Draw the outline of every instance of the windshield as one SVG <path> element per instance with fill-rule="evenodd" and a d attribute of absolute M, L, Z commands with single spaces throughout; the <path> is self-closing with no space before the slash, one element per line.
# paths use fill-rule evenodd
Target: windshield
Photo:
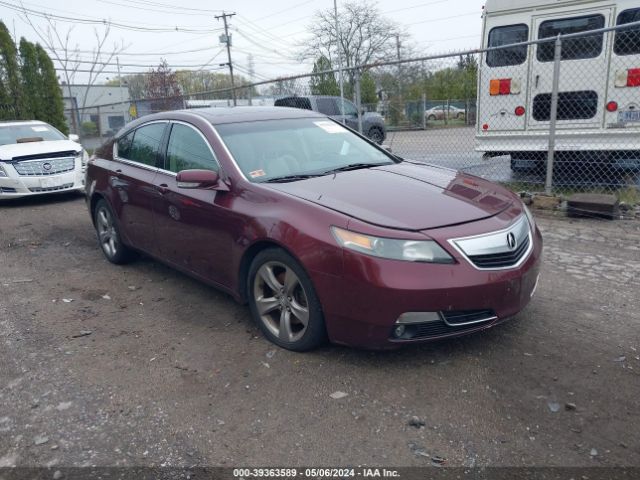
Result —
<path fill-rule="evenodd" d="M 357 165 L 364 169 L 368 166 L 383 165 L 395 163 L 392 157 L 359 137 L 338 123 L 324 118 L 301 118 L 216 125 L 216 128 L 245 176 L 252 182 L 262 182 L 281 177 L 315 175 L 327 174 L 336 169 Z"/>
<path fill-rule="evenodd" d="M 67 138 L 52 126 L 43 123 L 41 124 L 26 124 L 0 125 L 0 145 L 16 144 L 20 140 L 32 139 L 30 141 L 43 140 L 64 140 Z"/>

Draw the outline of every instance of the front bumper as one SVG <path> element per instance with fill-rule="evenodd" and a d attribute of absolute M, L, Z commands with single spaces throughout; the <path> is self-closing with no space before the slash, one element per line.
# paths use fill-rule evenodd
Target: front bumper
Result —
<path fill-rule="evenodd" d="M 11 163 L 7 162 L 0 162 L 3 170 L 7 176 L 0 176 L 0 200 L 5 199 L 11 199 L 50 193 L 60 193 L 70 191 L 84 191 L 84 178 L 83 167 L 80 159 L 77 159 L 74 169 L 71 171 L 58 174 L 46 175 L 20 176 Z"/>
<path fill-rule="evenodd" d="M 472 266 L 465 258 L 455 255 L 457 264 L 447 265 L 403 262 L 374 258 L 348 251 L 344 251 L 344 263 L 345 275 L 338 279 L 334 277 L 323 277 L 314 279 L 323 306 L 328 333 L 331 340 L 336 343 L 375 349 L 395 348 L 403 344 L 429 341 L 468 334 L 494 326 L 514 316 L 528 305 L 537 285 L 542 249 L 542 239 L 538 229 L 532 234 L 533 246 L 525 261 L 516 268 L 501 270 L 480 270 Z M 426 325 L 419 338 L 412 339 L 394 338 L 394 328 L 399 317 L 408 312 L 449 312 L 490 311 L 489 320 L 457 327 L 445 325 Z"/>

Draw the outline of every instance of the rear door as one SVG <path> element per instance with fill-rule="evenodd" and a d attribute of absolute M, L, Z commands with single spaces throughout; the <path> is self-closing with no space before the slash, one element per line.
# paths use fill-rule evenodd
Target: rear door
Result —
<path fill-rule="evenodd" d="M 526 15 L 512 15 L 487 18 L 485 45 L 490 48 L 495 48 L 485 53 L 481 61 L 479 88 L 479 98 L 478 125 L 479 131 L 519 131 L 525 129 L 525 116 L 516 114 L 516 108 L 526 106 L 526 87 L 528 75 L 528 67 L 529 47 L 525 45 L 508 46 L 528 41 L 530 33 Z"/>
<path fill-rule="evenodd" d="M 109 179 L 109 183 L 112 190 L 111 202 L 125 235 L 132 247 L 154 253 L 155 247 L 153 225 L 153 205 L 158 195 L 153 186 L 158 169 L 158 157 L 167 122 L 161 121 L 143 125 L 119 139 L 117 143 L 116 154 L 117 164 Z"/>
<path fill-rule="evenodd" d="M 602 128 L 606 98 L 606 88 L 609 44 L 609 36 L 601 33 L 563 39 L 558 100 L 557 129 Z M 596 8 L 533 17 L 533 28 L 536 39 L 551 39 L 535 46 L 532 61 L 531 75 L 529 80 L 531 105 L 528 111 L 528 127 L 532 129 L 548 129 L 550 124 L 550 112 L 554 62 L 555 37 L 559 35 L 574 34 L 607 27 L 611 24 L 612 8 Z"/>

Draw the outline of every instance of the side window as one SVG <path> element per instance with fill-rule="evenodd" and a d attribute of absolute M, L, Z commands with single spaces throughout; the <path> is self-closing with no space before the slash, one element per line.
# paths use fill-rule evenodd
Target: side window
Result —
<path fill-rule="evenodd" d="M 357 109 L 355 105 L 351 102 L 345 99 L 344 104 L 344 110 L 343 115 L 353 116 L 357 116 Z M 339 108 L 341 108 L 341 104 L 343 103 L 339 99 L 335 101 L 338 103 Z"/>
<path fill-rule="evenodd" d="M 138 162 L 150 166 L 156 166 L 156 161 L 159 148 L 166 124 L 163 122 L 142 126 L 135 130 L 133 140 L 131 144 L 129 155 L 127 158 L 132 161 Z"/>
<path fill-rule="evenodd" d="M 129 158 L 130 150 L 134 134 L 133 131 L 120 138 L 117 143 L 117 152 L 119 157 L 127 159 Z"/>
<path fill-rule="evenodd" d="M 488 47 L 500 47 L 516 43 L 526 42 L 528 39 L 529 30 L 527 25 L 522 24 L 497 27 L 493 29 L 489 32 L 488 41 Z M 496 49 L 487 52 L 486 61 L 488 66 L 493 67 L 497 67 L 519 65 L 525 62 L 527 57 L 527 45 Z"/>
<path fill-rule="evenodd" d="M 618 55 L 623 55 L 640 54 L 640 29 L 639 25 L 634 27 L 629 27 L 618 30 L 615 35 L 614 52 Z M 639 8 L 622 11 L 617 18 L 617 26 L 640 21 L 640 8 Z"/>
<path fill-rule="evenodd" d="M 317 103 L 317 108 L 319 112 L 325 115 L 330 116 L 339 115 L 339 111 L 336 102 L 335 98 L 325 98 L 321 97 L 316 99 Z"/>
<path fill-rule="evenodd" d="M 546 21 L 540 24 L 538 35 L 538 39 L 550 38 L 554 38 L 560 35 L 573 34 L 597 29 L 604 28 L 605 24 L 605 19 L 603 15 L 586 16 Z M 598 34 L 587 35 L 564 39 L 562 45 L 562 49 L 561 60 L 569 60 L 595 58 L 602 52 L 603 40 L 603 33 L 596 33 Z M 552 62 L 554 57 L 555 41 L 548 42 L 540 43 L 537 48 L 537 59 L 541 62 Z"/>
<path fill-rule="evenodd" d="M 212 153 L 208 143 L 204 139 L 194 128 L 181 124 L 173 124 L 168 144 L 167 157 L 169 170 L 176 173 L 182 170 L 195 169 L 202 169 L 219 171 L 218 165 Z"/>

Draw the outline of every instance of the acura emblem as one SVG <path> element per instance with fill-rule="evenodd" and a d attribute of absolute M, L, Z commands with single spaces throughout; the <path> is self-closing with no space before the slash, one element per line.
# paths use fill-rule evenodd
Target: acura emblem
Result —
<path fill-rule="evenodd" d="M 517 241 L 514 234 L 511 232 L 507 234 L 507 243 L 508 247 L 512 250 L 516 248 L 517 244 Z"/>
<path fill-rule="evenodd" d="M 52 166 L 51 163 L 47 162 L 45 163 L 43 163 L 42 166 L 43 170 L 47 171 L 51 170 Z"/>

